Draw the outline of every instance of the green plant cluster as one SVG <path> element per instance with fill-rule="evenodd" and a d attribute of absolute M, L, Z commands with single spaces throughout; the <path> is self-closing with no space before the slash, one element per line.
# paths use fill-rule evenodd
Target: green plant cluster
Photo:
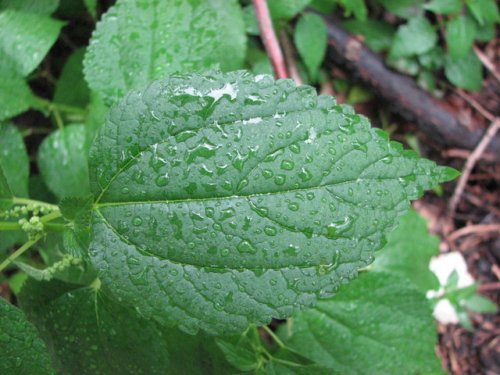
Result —
<path fill-rule="evenodd" d="M 410 209 L 410 201 L 458 174 L 455 170 L 439 166 L 390 140 L 385 132 L 371 127 L 367 119 L 328 96 L 317 95 L 314 88 L 245 71 L 255 65 L 248 11 L 234 0 L 119 0 L 100 16 L 87 46 L 73 48 L 56 79 L 41 61 L 56 62 L 58 53 L 50 51 L 64 27 L 71 29 L 71 19 L 86 12 L 89 21 L 101 14 L 97 2 L 33 1 L 0 1 L 0 272 L 15 295 L 18 307 L 0 298 L 0 374 L 225 374 L 246 372 L 276 374 L 348 373 L 439 373 L 439 362 L 434 353 L 436 333 L 425 291 L 436 286 L 427 264 L 437 249 L 436 240 L 428 236 L 424 220 Z M 274 17 L 290 18 L 303 10 L 308 1 L 270 1 Z M 17 115 L 41 111 L 53 125 L 48 130 Z M 419 241 L 394 242 L 393 237 L 413 235 L 427 243 L 419 248 Z M 321 55 L 313 55 L 307 63 L 311 73 L 318 68 Z M 39 93 L 36 84 L 40 79 L 51 83 L 49 92 Z M 34 135 L 45 134 L 36 150 L 26 139 Z M 377 252 L 391 254 L 384 263 L 373 263 Z M 287 320 L 275 330 L 267 326 L 273 318 Z M 422 271 L 417 279 L 410 267 L 417 265 Z M 304 15 L 307 30 L 316 20 Z"/>

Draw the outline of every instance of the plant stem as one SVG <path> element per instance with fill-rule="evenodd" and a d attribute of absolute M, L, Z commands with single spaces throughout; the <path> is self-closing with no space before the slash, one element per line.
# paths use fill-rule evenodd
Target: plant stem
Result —
<path fill-rule="evenodd" d="M 45 225 L 47 223 L 62 216 L 61 212 L 58 210 L 50 213 L 41 217 L 40 220 L 41 223 Z"/>
<path fill-rule="evenodd" d="M 39 241 L 42 237 L 43 236 L 39 235 L 32 240 L 27 241 L 26 243 L 13 253 L 6 259 L 0 264 L 0 272 L 1 272 L 7 267 L 16 259 L 29 249 L 31 247 Z"/>
<path fill-rule="evenodd" d="M 285 61 L 277 38 L 273 26 L 268 6 L 266 0 L 253 0 L 257 19 L 258 19 L 259 27 L 261 33 L 261 37 L 274 69 L 276 78 L 280 79 L 288 77 Z"/>
<path fill-rule="evenodd" d="M 279 347 L 283 348 L 287 347 L 286 346 L 276 334 L 267 326 L 262 326 L 262 327 L 271 337 L 278 345 Z"/>
<path fill-rule="evenodd" d="M 16 222 L 0 222 L 0 231 L 12 231 L 19 230 L 21 229 L 21 225 Z"/>
<path fill-rule="evenodd" d="M 59 103 L 55 103 L 39 97 L 36 97 L 35 100 L 36 104 L 38 104 L 40 109 L 43 108 L 50 112 L 52 112 L 56 110 L 60 112 L 79 114 L 79 115 L 84 116 L 86 115 L 86 111 L 85 109 L 68 105 Z"/>
<path fill-rule="evenodd" d="M 52 210 L 57 211 L 59 210 L 59 206 L 51 204 L 41 201 L 24 198 L 22 198 L 14 197 L 13 200 L 14 204 L 23 205 L 27 205 L 32 204 L 41 206 Z"/>

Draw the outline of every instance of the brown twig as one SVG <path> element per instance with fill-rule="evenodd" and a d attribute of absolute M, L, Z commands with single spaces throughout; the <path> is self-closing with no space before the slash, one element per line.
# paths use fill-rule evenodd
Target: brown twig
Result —
<path fill-rule="evenodd" d="M 442 153 L 443 157 L 451 158 L 455 158 L 468 159 L 472 153 L 471 151 L 463 149 L 459 149 L 451 148 L 453 149 L 443 150 Z M 481 155 L 481 159 L 487 162 L 495 162 L 496 160 L 495 155 L 492 155 L 494 154 L 490 152 L 486 152 Z"/>
<path fill-rule="evenodd" d="M 462 175 L 460 177 L 449 205 L 449 212 L 450 216 L 453 216 L 464 189 L 472 170 L 486 148 L 495 135 L 497 131 L 500 126 L 500 118 L 497 118 L 490 126 L 485 134 L 468 159 L 464 167 Z"/>
<path fill-rule="evenodd" d="M 478 287 L 478 291 L 481 292 L 499 290 L 500 288 L 500 282 L 495 282 L 493 283 L 483 284 Z"/>
<path fill-rule="evenodd" d="M 456 93 L 464 99 L 482 115 L 492 123 L 495 119 L 494 115 L 492 114 L 488 111 L 480 104 L 473 98 L 462 90 L 463 89 L 458 89 L 457 88 Z"/>
<path fill-rule="evenodd" d="M 496 69 L 495 65 L 493 63 L 478 47 L 474 46 L 473 47 L 474 51 L 479 59 L 485 67 L 487 69 L 488 69 L 498 82 L 500 82 L 500 74 Z"/>
<path fill-rule="evenodd" d="M 259 25 L 260 32 L 263 43 L 273 66 L 276 78 L 287 78 L 288 76 L 284 58 L 274 30 L 268 6 L 266 0 L 253 0 L 256 15 Z"/>
<path fill-rule="evenodd" d="M 292 44 L 285 30 L 280 31 L 280 41 L 283 48 L 283 51 L 290 76 L 295 82 L 298 85 L 302 85 L 302 81 L 295 61 L 295 52 Z"/>
<path fill-rule="evenodd" d="M 477 225 L 470 225 L 462 228 L 451 233 L 447 238 L 448 242 L 455 242 L 459 238 L 463 236 L 475 233 L 476 234 L 478 233 L 497 232 L 500 234 L 500 224 L 479 224 Z"/>

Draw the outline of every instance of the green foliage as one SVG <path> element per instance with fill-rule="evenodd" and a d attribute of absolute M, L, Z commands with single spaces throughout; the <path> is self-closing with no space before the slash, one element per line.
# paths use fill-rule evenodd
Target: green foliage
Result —
<path fill-rule="evenodd" d="M 368 46 L 375 51 L 381 51 L 389 48 L 392 44 L 395 31 L 392 26 L 382 21 L 368 19 L 367 21 L 351 20 L 341 23 L 345 28 L 352 33 L 362 35 L 367 46 Z"/>
<path fill-rule="evenodd" d="M 35 328 L 26 318 L 23 312 L 10 304 L 2 298 L 0 298 L 0 371 L 4 375 L 50 375 L 54 374 L 51 365 L 46 346 L 39 336 Z"/>
<path fill-rule="evenodd" d="M 268 4 L 272 17 L 276 19 L 287 19 L 291 18 L 295 16 L 303 10 L 312 0 L 268 0 Z"/>
<path fill-rule="evenodd" d="M 224 70 L 232 70 L 241 67 L 245 51 L 245 28 L 241 9 L 234 0 L 197 0 L 176 2 L 172 0 L 146 2 L 138 0 L 120 0 L 109 9 L 98 24 L 90 42 L 84 62 L 86 79 L 89 83 L 90 88 L 98 92 L 111 102 L 121 97 L 130 90 L 143 87 L 152 80 L 166 77 L 171 73 L 201 71 L 217 66 Z"/>
<path fill-rule="evenodd" d="M 20 197 L 28 197 L 28 192 L 29 162 L 27 153 L 22 136 L 17 127 L 11 124 L 0 124 L 0 166 L 3 170 L 7 182 L 15 196 Z"/>
<path fill-rule="evenodd" d="M 304 14 L 299 20 L 296 26 L 294 36 L 295 44 L 308 70 L 312 80 L 315 81 L 318 74 L 318 70 L 324 58 L 327 45 L 327 33 L 326 26 L 323 19 L 319 16 L 314 14 Z"/>
<path fill-rule="evenodd" d="M 456 60 L 465 57 L 471 49 L 476 33 L 476 26 L 473 19 L 467 16 L 460 16 L 456 17 L 447 23 L 446 30 L 446 35 L 448 51 L 452 59 Z"/>
<path fill-rule="evenodd" d="M 391 48 L 390 54 L 392 58 L 405 57 L 421 54 L 429 51 L 436 45 L 437 39 L 437 34 L 429 21 L 425 17 L 421 16 L 410 19 L 408 23 L 398 28 Z"/>
<path fill-rule="evenodd" d="M 53 99 L 55 103 L 78 107 L 84 107 L 88 104 L 90 95 L 89 89 L 83 75 L 83 61 L 85 50 L 82 48 L 75 51 L 69 58 L 65 64 L 55 87 L 54 97 Z"/>
<path fill-rule="evenodd" d="M 445 74 L 448 80 L 457 86 L 470 90 L 479 90 L 482 85 L 482 66 L 480 61 L 472 50 L 467 55 L 461 58 L 455 60 L 450 56 L 446 56 L 445 63 Z"/>
<path fill-rule="evenodd" d="M 59 0 L 0 0 L 0 11 L 7 9 L 17 10 L 20 11 L 39 14 L 45 15 L 49 15 L 53 13 L 57 8 L 59 4 Z"/>

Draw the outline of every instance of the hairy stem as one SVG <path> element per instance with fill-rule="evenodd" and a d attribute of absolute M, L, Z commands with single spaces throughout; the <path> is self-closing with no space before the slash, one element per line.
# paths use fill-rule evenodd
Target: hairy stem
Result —
<path fill-rule="evenodd" d="M 0 272 L 1 272 L 6 268 L 14 261 L 25 252 L 40 240 L 43 236 L 39 235 L 32 240 L 28 241 L 0 264 Z"/>

